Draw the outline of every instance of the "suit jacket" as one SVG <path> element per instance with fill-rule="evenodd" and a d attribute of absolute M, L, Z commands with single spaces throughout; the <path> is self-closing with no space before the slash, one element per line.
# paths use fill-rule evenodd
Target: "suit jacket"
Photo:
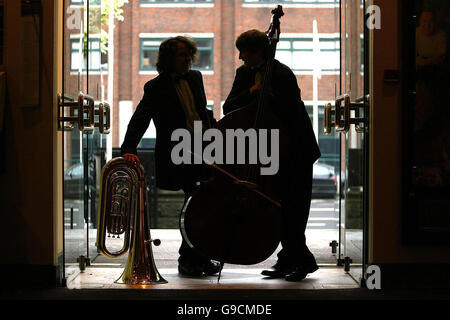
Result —
<path fill-rule="evenodd" d="M 285 125 L 292 143 L 290 153 L 294 161 L 306 164 L 313 164 L 321 155 L 314 133 L 311 122 L 301 97 L 301 92 L 298 86 L 296 77 L 292 71 L 285 65 L 275 59 L 272 71 L 271 87 L 274 97 L 271 98 L 271 106 L 272 110 Z M 225 115 L 232 111 L 248 105 L 258 98 L 258 92 L 250 93 L 249 89 L 254 85 L 256 71 L 244 66 L 242 66 L 237 69 L 235 78 L 230 92 L 223 106 L 223 111 Z"/>
<path fill-rule="evenodd" d="M 147 82 L 144 87 L 144 94 L 142 99 L 138 105 L 128 125 L 124 141 L 121 147 L 121 154 L 130 153 L 137 154 L 137 146 L 148 127 L 152 118 L 156 129 L 155 162 L 155 167 L 156 183 L 159 188 L 171 190 L 178 190 L 184 187 L 195 178 L 194 165 L 174 165 L 171 159 L 171 154 L 172 148 L 179 142 L 170 140 L 173 131 L 179 128 L 186 128 L 186 120 L 184 110 L 180 101 L 170 74 L 162 73 L 155 78 Z M 207 100 L 205 94 L 201 72 L 192 70 L 187 75 L 187 79 L 194 97 L 196 109 L 204 127 L 209 128 L 214 120 L 212 112 L 206 109 Z"/>

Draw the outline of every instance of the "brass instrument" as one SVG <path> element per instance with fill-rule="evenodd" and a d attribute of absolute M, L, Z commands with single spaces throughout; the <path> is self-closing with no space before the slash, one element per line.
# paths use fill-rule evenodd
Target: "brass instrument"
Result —
<path fill-rule="evenodd" d="M 157 247 L 160 243 L 159 239 L 151 239 L 148 220 L 148 203 L 144 170 L 142 166 L 125 161 L 121 156 L 111 160 L 103 167 L 101 177 L 101 184 L 99 204 L 97 238 L 96 245 L 100 253 L 111 258 L 122 256 L 129 250 L 128 260 L 122 275 L 115 283 L 142 285 L 168 283 L 160 275 L 155 265 L 151 245 L 152 241 Z M 107 233 L 114 238 L 124 234 L 123 244 L 121 248 L 114 250 L 106 245 Z"/>

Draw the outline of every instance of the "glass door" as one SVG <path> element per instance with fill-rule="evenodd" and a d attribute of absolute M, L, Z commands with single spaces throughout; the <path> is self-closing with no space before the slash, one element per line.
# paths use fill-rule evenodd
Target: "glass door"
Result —
<path fill-rule="evenodd" d="M 340 188 L 339 205 L 340 209 L 339 226 L 338 264 L 358 282 L 362 283 L 366 250 L 365 232 L 368 194 L 368 116 L 369 98 L 367 52 L 367 29 L 365 23 L 365 9 L 369 1 L 359 0 L 341 0 L 340 5 L 341 76 L 339 93 L 334 104 L 329 103 L 325 110 L 324 130 L 331 134 L 333 126 L 340 140 Z"/>
<path fill-rule="evenodd" d="M 107 140 L 107 135 L 110 127 L 109 120 L 109 104 L 105 102 L 106 98 L 106 89 L 108 79 L 107 64 L 107 32 L 102 27 L 102 18 L 105 14 L 105 4 L 110 1 L 100 0 L 90 0 L 88 9 L 86 15 L 88 19 L 85 32 L 86 38 L 85 44 L 89 47 L 86 64 L 90 66 L 87 71 L 88 78 L 86 91 L 94 102 L 94 126 L 92 130 L 86 133 L 86 144 L 83 149 L 85 174 L 89 177 L 86 182 L 88 186 L 87 191 L 87 201 L 85 201 L 86 243 L 88 261 L 91 264 L 98 254 L 95 246 L 97 233 L 97 219 L 101 172 L 106 160 L 105 156 Z"/>
<path fill-rule="evenodd" d="M 62 92 L 58 96 L 58 122 L 59 130 L 63 131 L 62 139 L 63 153 L 64 187 L 63 191 L 64 251 L 64 278 L 66 283 L 89 265 L 91 260 L 96 254 L 95 244 L 97 211 L 98 205 L 98 183 L 100 176 L 100 171 L 104 162 L 103 150 L 106 144 L 104 136 L 108 132 L 109 124 L 109 105 L 103 102 L 103 92 L 101 80 L 102 67 L 101 16 L 101 0 L 64 0 L 63 5 L 63 44 L 62 55 L 63 59 Z"/>
<path fill-rule="evenodd" d="M 365 0 L 341 0 L 341 36 L 343 64 L 341 71 L 341 93 L 336 102 L 341 108 L 340 115 L 344 125 L 340 129 L 341 151 L 341 194 L 342 192 L 340 211 L 341 215 L 340 263 L 344 265 L 344 270 L 350 273 L 356 281 L 361 282 L 363 273 L 364 258 L 364 223 L 367 188 L 367 179 L 366 170 L 368 166 L 367 157 L 367 113 L 368 104 L 367 70 L 365 62 Z"/>

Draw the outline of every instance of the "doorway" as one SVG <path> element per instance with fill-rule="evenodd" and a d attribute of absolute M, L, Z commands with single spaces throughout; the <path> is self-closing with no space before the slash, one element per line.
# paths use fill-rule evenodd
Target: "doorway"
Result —
<path fill-rule="evenodd" d="M 239 33 L 251 28 L 267 30 L 274 1 L 235 0 L 165 1 L 133 0 L 125 1 L 93 0 L 64 0 L 63 5 L 63 86 L 59 111 L 66 121 L 59 123 L 63 134 L 64 200 L 64 276 L 68 283 L 86 268 L 109 267 L 122 269 L 127 258 L 113 259 L 102 257 L 96 250 L 98 200 L 101 170 L 107 161 L 120 155 L 120 147 L 129 120 L 142 95 L 144 83 L 157 76 L 155 59 L 160 42 L 171 35 L 186 34 L 194 38 L 199 48 L 199 58 L 193 68 L 203 73 L 209 107 L 217 120 L 222 116 L 221 106 L 230 89 L 236 67 L 240 65 L 233 42 Z M 314 167 L 313 199 L 306 234 L 308 245 L 322 267 L 338 267 L 349 273 L 359 284 L 364 273 L 367 215 L 368 117 L 368 45 L 364 21 L 364 13 L 369 1 L 357 0 L 329 0 L 299 1 L 276 1 L 284 7 L 286 17 L 281 20 L 282 30 L 276 58 L 294 70 L 323 155 Z M 183 202 L 183 193 L 160 190 L 155 186 L 154 173 L 155 130 L 152 123 L 140 142 L 138 153 L 147 175 L 151 235 L 160 237 L 163 245 L 153 250 L 159 267 L 176 268 L 177 251 L 181 237 L 178 230 L 178 214 Z M 287 16 L 306 17 L 312 9 L 315 17 L 300 25 Z M 277 250 L 266 262 L 250 267 L 259 270 L 275 263 Z M 109 14 L 109 4 L 116 5 L 116 15 Z"/>

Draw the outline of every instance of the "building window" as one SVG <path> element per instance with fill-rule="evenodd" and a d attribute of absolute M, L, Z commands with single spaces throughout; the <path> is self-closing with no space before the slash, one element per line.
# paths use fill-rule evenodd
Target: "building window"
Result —
<path fill-rule="evenodd" d="M 141 4 L 148 4 L 167 3 L 175 3 L 173 4 L 180 3 L 212 3 L 215 1 L 213 0 L 140 0 Z"/>
<path fill-rule="evenodd" d="M 73 5 L 84 5 L 85 0 L 70 0 L 70 4 Z M 89 5 L 101 5 L 101 0 L 89 0 Z"/>
<path fill-rule="evenodd" d="M 159 48 L 161 42 L 168 38 L 140 38 L 140 70 L 145 71 L 155 71 Z M 198 70 L 213 70 L 213 38 L 197 38 L 193 37 L 197 45 L 198 50 L 197 55 L 197 59 L 192 68 Z"/>
<path fill-rule="evenodd" d="M 338 4 L 340 0 L 243 0 L 243 3 L 248 4 Z"/>
<path fill-rule="evenodd" d="M 98 71 L 107 69 L 106 63 L 102 64 L 102 61 L 106 62 L 107 60 L 106 55 L 102 54 L 101 49 L 101 42 L 100 38 L 89 38 L 89 55 L 87 60 L 87 58 L 84 52 L 84 49 L 81 43 L 80 38 L 71 38 L 70 42 L 71 46 L 71 71 L 77 71 L 81 69 L 82 71 L 86 71 L 86 64 L 89 59 L 89 71 Z"/>
<path fill-rule="evenodd" d="M 300 37 L 296 38 L 281 38 L 277 46 L 276 58 L 281 62 L 287 65 L 294 71 L 313 71 L 314 66 L 319 66 L 321 71 L 339 71 L 340 67 L 340 42 L 339 37 L 326 38 L 322 37 L 319 40 L 319 48 L 314 48 L 313 39 L 312 37 Z M 317 54 L 314 49 L 319 49 Z"/>

